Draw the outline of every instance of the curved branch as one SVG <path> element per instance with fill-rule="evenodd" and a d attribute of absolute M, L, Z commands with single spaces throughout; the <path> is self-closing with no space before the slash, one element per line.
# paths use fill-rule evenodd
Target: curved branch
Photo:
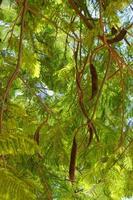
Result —
<path fill-rule="evenodd" d="M 24 25 L 24 18 L 27 8 L 27 0 L 24 0 L 23 3 L 23 7 L 21 17 L 21 21 L 20 36 L 19 46 L 18 55 L 16 67 L 15 71 L 12 73 L 7 83 L 7 84 L 4 95 L 3 94 L 3 99 L 0 115 L 0 133 L 2 133 L 2 122 L 3 118 L 4 108 L 5 101 L 8 96 L 10 89 L 12 86 L 13 82 L 16 78 L 19 72 L 21 63 L 22 55 L 22 45 L 23 47 L 22 43 L 23 39 Z"/>

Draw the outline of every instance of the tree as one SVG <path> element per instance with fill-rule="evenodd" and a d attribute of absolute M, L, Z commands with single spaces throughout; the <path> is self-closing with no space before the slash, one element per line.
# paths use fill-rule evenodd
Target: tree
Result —
<path fill-rule="evenodd" d="M 70 0 L 66 1 L 58 0 L 11 0 L 1 1 L 0 26 L 0 50 L 1 54 L 0 61 L 0 92 L 1 96 L 0 103 L 0 199 L 4 200 L 55 199 L 68 200 L 72 199 L 95 200 L 93 199 L 103 200 L 110 199 L 119 200 L 124 197 L 131 197 L 133 194 L 133 167 L 132 106 L 132 78 L 133 72 L 132 65 L 132 12 L 133 8 L 130 0 L 125 0 L 121 1 L 115 0 Z"/>

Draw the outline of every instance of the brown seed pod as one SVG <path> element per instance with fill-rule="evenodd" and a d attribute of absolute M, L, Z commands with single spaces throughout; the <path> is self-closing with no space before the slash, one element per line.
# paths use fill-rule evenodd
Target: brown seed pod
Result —
<path fill-rule="evenodd" d="M 113 26 L 111 29 L 111 31 L 112 35 L 116 35 L 118 32 L 118 30 Z"/>
<path fill-rule="evenodd" d="M 47 123 L 48 118 L 48 114 L 46 118 L 39 126 L 38 126 L 34 134 L 34 139 L 39 146 L 40 136 L 40 131 L 42 127 L 43 127 L 45 123 Z"/>
<path fill-rule="evenodd" d="M 91 143 L 93 138 L 93 128 L 91 127 L 87 128 L 89 129 L 89 134 L 88 147 Z"/>
<path fill-rule="evenodd" d="M 39 146 L 40 133 L 40 127 L 38 127 L 36 131 L 35 130 L 34 139 Z"/>
<path fill-rule="evenodd" d="M 122 38 L 123 40 L 127 32 L 128 31 L 123 28 L 114 38 L 110 39 L 107 40 L 107 43 L 110 44 L 116 43 L 122 40 Z"/>
<path fill-rule="evenodd" d="M 75 180 L 75 171 L 76 159 L 77 149 L 77 145 L 75 136 L 74 135 L 73 142 L 71 152 L 70 162 L 69 169 L 69 180 L 73 183 Z"/>
<path fill-rule="evenodd" d="M 92 84 L 92 93 L 90 99 L 91 100 L 95 97 L 98 91 L 98 77 L 97 72 L 93 64 L 91 62 L 90 67 L 91 80 Z"/>

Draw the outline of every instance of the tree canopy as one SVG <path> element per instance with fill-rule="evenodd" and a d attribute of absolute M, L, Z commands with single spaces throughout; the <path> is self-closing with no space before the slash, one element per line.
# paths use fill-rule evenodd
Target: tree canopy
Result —
<path fill-rule="evenodd" d="M 133 82 L 132 53 L 133 47 L 132 43 L 133 33 L 133 5 L 131 0 L 34 0 L 1 0 L 0 3 L 0 200 L 102 200 L 120 200 L 123 198 L 133 196 L 133 134 L 132 130 L 133 124 Z"/>

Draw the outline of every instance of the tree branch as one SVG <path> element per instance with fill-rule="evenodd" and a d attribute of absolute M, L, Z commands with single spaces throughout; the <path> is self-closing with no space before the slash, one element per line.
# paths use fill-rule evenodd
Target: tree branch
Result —
<path fill-rule="evenodd" d="M 19 72 L 21 63 L 22 55 L 22 43 L 23 39 L 24 25 L 24 17 L 26 12 L 27 6 L 27 0 L 24 0 L 23 3 L 23 8 L 21 16 L 21 20 L 20 35 L 19 47 L 18 54 L 17 62 L 15 71 L 12 73 L 7 83 L 7 84 L 4 95 L 3 96 L 3 100 L 1 109 L 0 114 L 0 133 L 2 133 L 2 123 L 3 119 L 4 107 L 5 101 L 8 96 L 10 90 L 12 86 L 13 82 L 16 78 Z"/>
<path fill-rule="evenodd" d="M 87 17 L 84 16 L 79 9 L 78 6 L 74 1 L 75 0 L 68 0 L 69 3 L 74 10 L 75 10 L 76 14 L 78 14 L 78 15 L 84 23 L 88 28 L 88 29 L 92 30 L 93 29 L 93 25 L 91 24 L 87 18 Z"/>

